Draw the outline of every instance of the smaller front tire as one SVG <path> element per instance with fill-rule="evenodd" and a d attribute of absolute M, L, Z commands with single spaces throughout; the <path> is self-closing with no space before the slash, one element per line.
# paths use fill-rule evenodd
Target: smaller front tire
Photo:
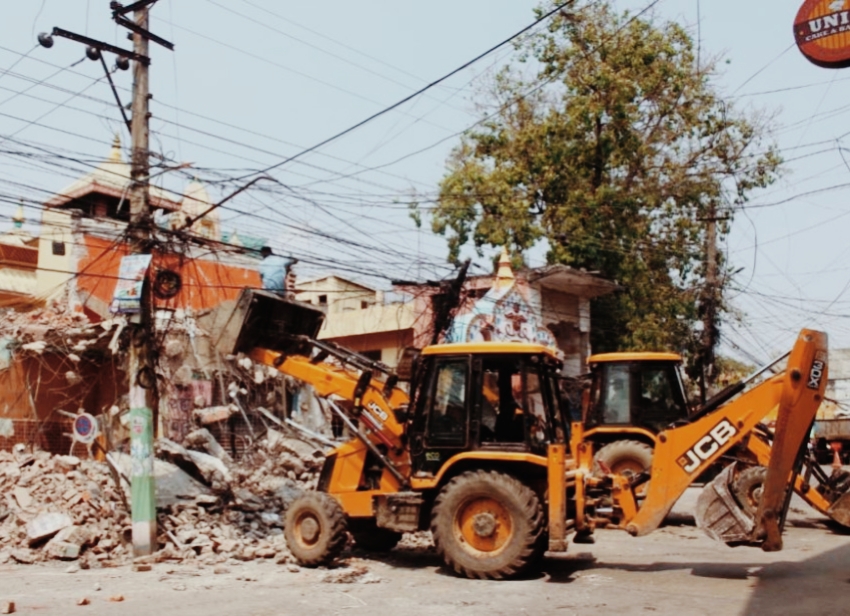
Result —
<path fill-rule="evenodd" d="M 301 566 L 314 567 L 332 563 L 345 547 L 348 538 L 345 514 L 337 501 L 327 494 L 318 492 L 305 493 L 290 504 L 285 517 L 284 535 L 290 551 Z"/>

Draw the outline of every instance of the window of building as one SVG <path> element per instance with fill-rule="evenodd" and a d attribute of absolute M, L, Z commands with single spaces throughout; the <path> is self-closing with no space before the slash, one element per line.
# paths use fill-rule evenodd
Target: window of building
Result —
<path fill-rule="evenodd" d="M 368 302 L 364 300 L 365 301 L 361 301 L 360 305 L 361 309 L 365 309 L 369 306 Z"/>
<path fill-rule="evenodd" d="M 62 256 L 66 254 L 65 242 L 56 241 L 52 241 L 52 254 L 55 255 Z"/>
<path fill-rule="evenodd" d="M 325 294 L 318 296 L 318 304 L 321 305 L 327 305 L 328 301 L 328 296 Z"/>

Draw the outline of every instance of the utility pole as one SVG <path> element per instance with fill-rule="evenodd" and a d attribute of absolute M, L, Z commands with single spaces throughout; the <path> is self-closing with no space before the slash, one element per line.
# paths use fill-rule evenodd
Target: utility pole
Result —
<path fill-rule="evenodd" d="M 143 292 L 138 321 L 131 326 L 128 374 L 130 379 L 129 390 L 131 437 L 131 450 L 133 457 L 133 471 L 131 477 L 132 536 L 134 556 L 148 555 L 157 550 L 154 466 L 154 413 L 158 408 L 155 370 L 151 364 L 152 354 L 153 323 L 150 294 Z M 131 147 L 130 224 L 131 252 L 138 254 L 150 253 L 149 152 L 149 77 L 148 63 L 136 60 L 133 67 L 133 92 L 131 126 Z M 134 23 L 142 31 L 148 31 L 149 7 L 148 3 L 137 3 L 134 13 Z M 149 51 L 149 40 L 137 30 L 133 35 L 134 52 L 147 59 Z M 113 5 L 116 12 L 121 9 Z"/>
<path fill-rule="evenodd" d="M 706 233 L 706 250 L 705 283 L 700 308 L 703 326 L 701 340 L 700 363 L 700 377 L 699 381 L 701 397 L 704 403 L 707 398 L 709 392 L 716 382 L 717 376 L 715 350 L 718 340 L 717 310 L 719 297 L 718 282 L 717 253 L 717 215 L 716 206 L 712 203 L 708 209 Z"/>
<path fill-rule="evenodd" d="M 127 6 L 113 0 L 110 4 L 113 21 L 131 31 L 134 47 L 132 51 L 59 28 L 54 28 L 52 34 L 42 33 L 37 38 L 45 49 L 54 46 L 53 35 L 86 44 L 88 58 L 101 62 L 125 121 L 123 106 L 101 53 L 108 52 L 117 55 L 116 68 L 126 70 L 133 59 L 133 94 L 131 124 L 130 221 L 127 231 L 132 255 L 151 255 L 153 244 L 149 191 L 150 170 L 149 157 L 149 40 L 172 50 L 174 44 L 148 31 L 150 6 L 158 0 L 138 0 Z M 132 535 L 134 556 L 147 556 L 157 549 L 154 468 L 154 437 L 158 407 L 157 382 L 155 364 L 153 307 L 148 287 L 144 284 L 138 312 L 130 316 L 129 331 L 128 376 L 129 382 L 131 457 L 131 501 Z M 132 12 L 133 20 L 125 17 Z"/>

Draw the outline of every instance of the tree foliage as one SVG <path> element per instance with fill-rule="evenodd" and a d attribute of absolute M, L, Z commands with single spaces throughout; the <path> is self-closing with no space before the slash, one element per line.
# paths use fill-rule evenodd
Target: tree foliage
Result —
<path fill-rule="evenodd" d="M 616 12 L 604 2 L 595 2 L 553 16 L 546 31 L 532 35 L 518 45 L 519 60 L 499 72 L 486 93 L 486 119 L 463 137 L 450 156 L 431 221 L 435 232 L 447 235 L 451 260 L 457 259 L 462 248 L 472 243 L 481 255 L 485 247 L 507 246 L 518 256 L 542 240 L 548 241 L 548 261 L 592 270 L 619 283 L 623 291 L 593 301 L 594 350 L 641 348 L 686 348 L 695 344 L 698 306 L 705 270 L 705 218 L 715 211 L 727 216 L 745 203 L 753 190 L 771 184 L 777 176 L 780 160 L 772 144 L 768 144 L 764 119 L 738 112 L 719 95 L 712 81 L 716 74 L 714 63 L 697 64 L 693 42 L 682 26 Z M 728 231 L 728 220 L 719 226 L 719 239 Z"/>

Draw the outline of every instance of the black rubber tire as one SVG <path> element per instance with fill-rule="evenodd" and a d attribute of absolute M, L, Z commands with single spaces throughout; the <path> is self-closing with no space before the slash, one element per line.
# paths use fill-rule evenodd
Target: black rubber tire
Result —
<path fill-rule="evenodd" d="M 349 524 L 349 530 L 354 540 L 356 547 L 369 552 L 387 552 L 393 549 L 402 538 L 402 533 L 383 528 L 377 527 L 374 521 L 362 522 L 355 523 L 352 519 Z"/>
<path fill-rule="evenodd" d="M 534 491 L 514 477 L 496 472 L 479 470 L 464 473 L 454 478 L 442 488 L 432 509 L 431 528 L 436 549 L 448 567 L 456 573 L 469 578 L 490 579 L 504 579 L 517 576 L 525 571 L 541 557 L 546 545 L 540 539 L 544 529 L 544 517 L 540 500 Z M 476 549 L 463 539 L 457 524 L 458 517 L 464 512 L 466 506 L 478 499 L 492 500 L 498 503 L 502 511 L 510 516 L 511 529 L 507 541 L 493 554 Z"/>
<path fill-rule="evenodd" d="M 744 511 L 752 517 L 755 518 L 757 511 L 762 489 L 767 472 L 767 468 L 763 466 L 754 466 L 745 469 L 739 473 L 732 483 L 732 491 L 735 498 Z"/>
<path fill-rule="evenodd" d="M 327 494 L 319 492 L 308 492 L 294 500 L 287 509 L 284 526 L 284 535 L 290 551 L 301 566 L 312 567 L 331 564 L 341 552 L 347 543 L 348 537 L 346 520 L 343 510 L 337 501 Z"/>
<path fill-rule="evenodd" d="M 621 466 L 638 466 L 648 473 L 652 469 L 653 451 L 651 447 L 645 443 L 628 439 L 614 441 L 605 445 L 598 450 L 594 456 L 593 469 L 594 473 L 599 474 L 603 472 L 600 464 L 600 460 L 616 473 Z M 627 477 L 635 474 L 633 469 L 620 473 Z"/>

